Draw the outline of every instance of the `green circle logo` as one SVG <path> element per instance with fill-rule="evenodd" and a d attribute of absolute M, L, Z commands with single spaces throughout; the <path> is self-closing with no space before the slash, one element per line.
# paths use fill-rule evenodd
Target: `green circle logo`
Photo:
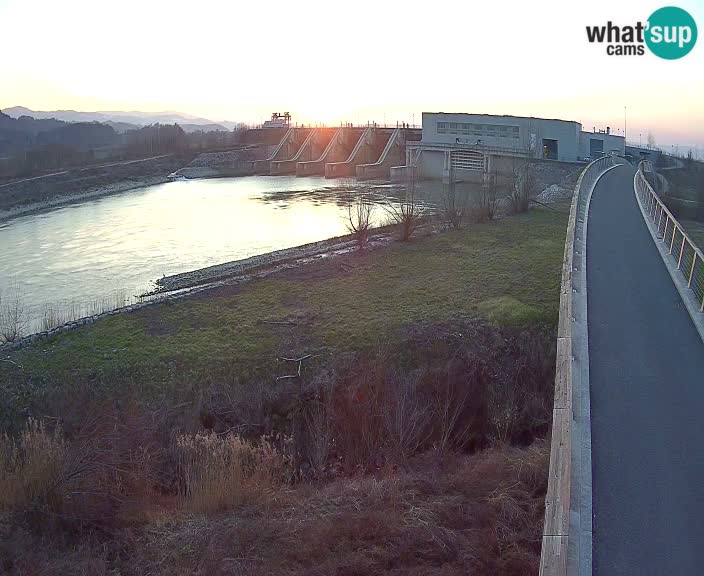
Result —
<path fill-rule="evenodd" d="M 649 17 L 645 29 L 645 41 L 649 49 L 658 57 L 670 60 L 678 59 L 689 53 L 695 45 L 697 37 L 697 26 L 691 15 L 686 11 L 677 7 L 669 6 L 657 10 Z"/>

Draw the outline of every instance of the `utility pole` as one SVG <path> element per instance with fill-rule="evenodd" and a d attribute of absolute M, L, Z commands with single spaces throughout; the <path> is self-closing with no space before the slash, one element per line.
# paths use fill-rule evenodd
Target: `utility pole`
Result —
<path fill-rule="evenodd" d="M 627 135 L 627 108 L 628 107 L 624 106 L 624 144 L 626 143 Z"/>

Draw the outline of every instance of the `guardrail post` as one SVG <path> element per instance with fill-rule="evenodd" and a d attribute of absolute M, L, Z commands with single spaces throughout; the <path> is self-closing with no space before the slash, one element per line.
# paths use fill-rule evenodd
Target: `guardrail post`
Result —
<path fill-rule="evenodd" d="M 673 235 L 672 236 L 670 248 L 669 253 L 672 254 L 672 252 L 676 235 L 678 229 L 676 224 L 672 224 L 674 225 Z"/>
<path fill-rule="evenodd" d="M 667 228 L 668 228 L 669 220 L 669 213 L 666 217 L 664 230 L 663 231 L 663 242 L 667 241 L 666 240 Z"/>
<path fill-rule="evenodd" d="M 682 244 L 678 260 L 678 269 L 681 269 L 681 263 L 684 251 L 684 249 L 686 241 L 686 235 L 685 237 L 683 233 L 683 237 Z"/>
<path fill-rule="evenodd" d="M 688 281 L 688 288 L 691 288 L 691 286 L 693 278 L 695 268 L 697 259 L 697 255 L 696 250 L 693 255 L 693 260 L 691 269 Z"/>
<path fill-rule="evenodd" d="M 658 220 L 657 232 L 660 233 L 660 226 L 662 219 L 662 214 L 663 212 L 661 207 L 659 203 L 657 207 L 660 211 L 659 215 Z"/>

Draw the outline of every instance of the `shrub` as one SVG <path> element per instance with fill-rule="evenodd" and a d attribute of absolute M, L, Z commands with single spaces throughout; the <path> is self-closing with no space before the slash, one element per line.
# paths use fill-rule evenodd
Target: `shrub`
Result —
<path fill-rule="evenodd" d="M 514 162 L 512 169 L 512 176 L 513 182 L 509 202 L 512 213 L 516 214 L 528 211 L 530 199 L 537 191 L 538 183 L 534 163 L 529 160 L 522 162 Z"/>
<path fill-rule="evenodd" d="M 28 313 L 21 290 L 18 284 L 13 284 L 4 295 L 0 293 L 0 344 L 12 342 L 20 339 L 25 333 L 29 324 Z"/>
<path fill-rule="evenodd" d="M 369 234 L 372 223 L 372 217 L 374 210 L 374 206 L 371 200 L 367 194 L 360 193 L 354 197 L 349 198 L 347 202 L 347 217 L 345 223 L 349 233 L 353 236 L 357 244 L 358 250 L 363 250 L 367 245 L 369 238 Z"/>
<path fill-rule="evenodd" d="M 179 435 L 176 440 L 181 484 L 182 503 L 187 510 L 199 513 L 212 513 L 226 510 L 238 505 L 262 501 L 277 487 L 290 478 L 291 474 L 290 458 L 277 448 L 271 438 L 263 437 L 257 442 L 249 442 L 234 434 L 218 435 L 212 432 L 192 435 Z"/>
<path fill-rule="evenodd" d="M 98 530 L 110 531 L 128 516 L 141 514 L 140 502 L 149 497 L 157 481 L 159 450 L 155 445 L 153 431 L 148 429 L 142 417 L 128 413 L 110 412 L 97 409 L 87 415 L 80 425 L 67 436 L 58 425 L 50 431 L 44 423 L 33 420 L 28 421 L 25 429 L 15 437 L 3 435 L 0 450 L 0 506 L 14 519 L 14 523 L 39 532 L 62 531 L 66 533 Z"/>
<path fill-rule="evenodd" d="M 493 173 L 484 173 L 482 183 L 478 192 L 473 198 L 473 204 L 471 208 L 471 212 L 475 221 L 480 223 L 493 220 L 496 214 L 497 202 L 497 188 L 496 175 Z"/>
<path fill-rule="evenodd" d="M 0 509 L 10 513 L 30 513 L 57 508 L 57 496 L 56 488 L 60 481 L 67 454 L 67 446 L 62 434 L 57 429 L 52 432 L 48 431 L 43 423 L 30 419 L 25 428 L 16 439 L 5 434 L 0 439 Z"/>
<path fill-rule="evenodd" d="M 400 239 L 405 242 L 409 240 L 420 223 L 425 211 L 424 207 L 418 200 L 416 196 L 416 178 L 415 169 L 412 168 L 410 172 L 410 178 L 403 192 L 395 200 L 387 202 L 385 209 L 393 223 L 399 226 Z"/>

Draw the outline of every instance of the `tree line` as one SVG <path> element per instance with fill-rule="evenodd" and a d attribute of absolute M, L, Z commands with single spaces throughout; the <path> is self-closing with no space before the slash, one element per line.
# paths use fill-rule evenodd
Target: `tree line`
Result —
<path fill-rule="evenodd" d="M 57 120 L 39 120 L 26 116 L 15 119 L 0 112 L 0 178 L 7 178 L 28 176 L 48 171 L 109 161 L 128 160 L 160 155 L 225 147 L 239 143 L 243 132 L 242 128 L 227 132 L 221 131 L 187 133 L 177 124 L 154 124 L 120 134 L 109 125 L 97 122 L 84 122 L 70 123 Z"/>

